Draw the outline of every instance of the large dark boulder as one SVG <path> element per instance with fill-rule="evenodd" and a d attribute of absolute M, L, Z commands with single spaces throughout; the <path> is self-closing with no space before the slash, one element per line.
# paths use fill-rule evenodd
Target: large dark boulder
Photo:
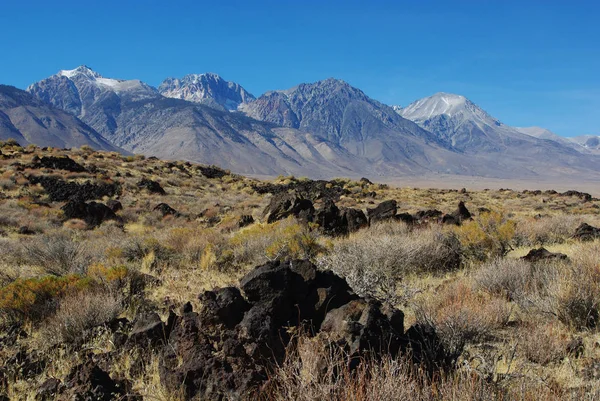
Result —
<path fill-rule="evenodd" d="M 461 225 L 465 221 L 472 219 L 472 215 L 466 207 L 463 201 L 460 201 L 457 208 L 453 213 L 447 214 L 442 217 L 442 223 L 446 224 Z"/>
<path fill-rule="evenodd" d="M 181 215 L 180 213 L 169 205 L 165 203 L 161 203 L 157 205 L 156 205 L 153 210 L 161 213 L 163 217 L 165 217 L 169 215 L 171 215 L 175 217 L 180 217 Z"/>
<path fill-rule="evenodd" d="M 313 220 L 315 210 L 313 204 L 310 200 L 299 197 L 293 194 L 284 193 L 282 194 L 273 195 L 269 204 L 263 211 L 263 216 L 269 224 L 286 218 L 290 216 L 293 216 L 301 220 L 309 222 Z"/>
<path fill-rule="evenodd" d="M 347 233 L 357 232 L 360 229 L 368 226 L 368 220 L 363 211 L 359 209 L 351 208 L 342 208 L 340 212 L 340 216 L 342 221 L 342 225 L 347 227 Z"/>
<path fill-rule="evenodd" d="M 159 183 L 155 181 L 146 178 L 142 178 L 137 184 L 138 188 L 147 190 L 148 192 L 161 195 L 165 195 L 166 193 L 165 191 Z"/>
<path fill-rule="evenodd" d="M 600 229 L 592 226 L 586 223 L 582 223 L 576 230 L 572 238 L 578 239 L 582 241 L 591 241 L 600 238 Z"/>
<path fill-rule="evenodd" d="M 89 227 L 95 227 L 107 220 L 118 220 L 118 216 L 109 208 L 105 205 L 101 203 L 93 202 L 86 203 L 80 200 L 69 200 L 62 208 L 62 210 L 66 219 L 80 219 L 85 221 Z"/>
<path fill-rule="evenodd" d="M 115 213 L 123 209 L 123 207 L 120 201 L 116 200 L 110 200 L 105 204 Z"/>
<path fill-rule="evenodd" d="M 546 260 L 567 260 L 567 255 L 560 253 L 553 253 L 542 247 L 541 248 L 535 249 L 530 250 L 527 255 L 524 256 L 520 259 L 533 263 Z"/>
<path fill-rule="evenodd" d="M 169 336 L 169 330 L 166 324 L 165 324 L 157 313 L 153 312 L 139 315 L 133 322 L 133 326 L 128 339 L 128 344 L 142 346 L 155 345 L 161 343 L 165 343 Z"/>
<path fill-rule="evenodd" d="M 393 357 L 397 355 L 403 345 L 404 323 L 404 314 L 398 310 L 385 310 L 379 302 L 372 300 L 357 299 L 329 312 L 326 316 L 321 326 L 321 333 L 327 333 L 327 338 L 343 348 L 352 356 L 358 358 L 362 351 L 370 351 L 377 355 L 388 354 Z"/>
<path fill-rule="evenodd" d="M 239 220 L 238 223 L 238 227 L 241 228 L 245 227 L 254 223 L 255 221 L 252 215 L 242 215 Z"/>
<path fill-rule="evenodd" d="M 65 400 L 82 400 L 109 401 L 117 399 L 122 400 L 141 400 L 141 397 L 133 393 L 131 383 L 126 380 L 115 380 L 111 378 L 109 374 L 92 361 L 88 360 L 72 369 L 65 380 L 65 387 L 63 393 L 58 399 Z"/>
<path fill-rule="evenodd" d="M 348 230 L 347 224 L 342 217 L 339 209 L 332 200 L 326 200 L 320 208 L 316 211 L 314 221 L 325 234 L 332 235 L 346 234 Z"/>
<path fill-rule="evenodd" d="M 348 367 L 352 368 L 362 361 L 366 354 L 378 358 L 385 354 L 394 356 L 412 346 L 419 358 L 414 360 L 420 363 L 429 357 L 444 358 L 444 353 L 432 354 L 423 344 L 436 341 L 435 333 L 404 332 L 404 316 L 401 311 L 372 300 L 362 299 L 352 292 L 346 281 L 330 271 L 319 271 L 311 262 L 305 260 L 275 261 L 259 266 L 242 278 L 240 288 L 230 287 L 204 292 L 199 298 L 203 308 L 197 313 L 190 307 L 184 308 L 182 316 L 174 320 L 167 345 L 163 349 L 159 367 L 161 381 L 168 391 L 183 391 L 186 399 L 256 399 L 261 387 L 267 380 L 272 369 L 284 361 L 294 333 L 302 332 L 323 337 L 327 347 L 342 347 L 348 354 Z"/>
<path fill-rule="evenodd" d="M 440 217 L 444 214 L 440 211 L 436 209 L 429 209 L 427 210 L 422 210 L 417 212 L 414 216 L 415 220 L 420 224 L 427 223 L 431 221 L 435 221 L 437 222 Z"/>
<path fill-rule="evenodd" d="M 394 200 L 388 200 L 381 203 L 374 208 L 370 209 L 367 209 L 367 213 L 368 219 L 370 224 L 380 221 L 388 220 L 394 218 L 397 212 L 397 202 Z"/>

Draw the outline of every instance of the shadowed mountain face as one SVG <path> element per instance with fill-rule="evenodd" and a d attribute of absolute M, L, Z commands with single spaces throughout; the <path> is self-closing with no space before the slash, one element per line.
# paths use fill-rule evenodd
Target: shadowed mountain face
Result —
<path fill-rule="evenodd" d="M 165 97 L 180 99 L 203 104 L 220 109 L 235 111 L 241 104 L 253 101 L 255 97 L 244 89 L 241 85 L 233 82 L 226 81 L 216 74 L 210 73 L 204 74 L 193 74 L 187 75 L 180 79 L 174 78 L 168 78 L 158 87 L 158 91 Z"/>
<path fill-rule="evenodd" d="M 0 85 L 0 139 L 5 140 L 11 138 L 15 139 L 22 145 L 33 143 L 40 146 L 48 146 L 64 148 L 79 147 L 86 145 L 96 149 L 113 151 L 118 149 L 107 141 L 93 129 L 71 114 L 44 102 L 24 91 L 10 86 Z"/>

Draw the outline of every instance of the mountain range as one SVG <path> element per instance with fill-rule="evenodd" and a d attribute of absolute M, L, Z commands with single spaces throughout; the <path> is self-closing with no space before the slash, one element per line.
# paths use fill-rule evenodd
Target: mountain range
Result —
<path fill-rule="evenodd" d="M 332 78 L 287 89 L 268 92 L 256 98 L 237 83 L 227 81 L 216 74 L 192 74 L 179 78 L 166 78 L 157 89 L 141 81 L 107 78 L 85 65 L 72 70 L 65 70 L 29 86 L 25 92 L 12 87 L 11 92 L 20 94 L 11 106 L 0 100 L 0 138 L 13 137 L 18 140 L 64 147 L 81 146 L 82 137 L 95 148 L 123 150 L 168 159 L 180 159 L 219 165 L 238 173 L 260 175 L 294 174 L 317 178 L 371 176 L 390 177 L 443 174 L 504 178 L 585 176 L 594 177 L 600 166 L 592 138 L 580 143 L 531 128 L 516 128 L 505 125 L 463 96 L 441 93 L 417 101 L 404 108 L 382 104 L 346 82 Z M 56 121 L 65 119 L 64 127 L 80 127 L 78 140 L 64 132 L 45 134 L 39 130 L 32 136 L 32 124 L 17 126 L 6 111 L 32 104 Z"/>

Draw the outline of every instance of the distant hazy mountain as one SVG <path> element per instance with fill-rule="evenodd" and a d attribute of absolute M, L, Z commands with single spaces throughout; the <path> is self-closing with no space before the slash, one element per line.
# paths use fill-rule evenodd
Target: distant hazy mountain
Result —
<path fill-rule="evenodd" d="M 585 149 L 595 154 L 600 154 L 600 136 L 594 135 L 581 135 L 581 136 L 566 138 L 579 145 Z"/>
<path fill-rule="evenodd" d="M 159 86 L 158 91 L 165 97 L 180 99 L 212 106 L 222 107 L 231 111 L 237 110 L 240 105 L 254 100 L 256 98 L 244 89 L 241 85 L 233 82 L 226 81 L 216 74 L 212 73 L 194 74 L 187 75 L 180 79 L 174 78 L 168 78 Z"/>
<path fill-rule="evenodd" d="M 541 139 L 535 136 L 521 132 L 515 128 L 504 124 L 463 96 L 446 93 L 439 93 L 417 101 L 398 111 L 402 116 L 411 120 L 465 154 L 482 155 L 499 162 L 511 160 L 515 163 L 524 162 L 524 167 L 540 175 L 557 174 L 579 169 L 591 171 L 596 170 L 600 167 L 598 159 L 590 157 L 579 152 L 570 144 L 559 141 Z M 543 136 L 538 130 L 528 130 Z"/>
<path fill-rule="evenodd" d="M 33 143 L 40 146 L 48 146 L 64 148 L 77 147 L 87 145 L 97 149 L 114 151 L 118 149 L 112 145 L 90 127 L 71 114 L 50 105 L 22 90 L 10 86 L 0 85 L 0 139 L 5 140 L 13 137 L 22 145 Z"/>

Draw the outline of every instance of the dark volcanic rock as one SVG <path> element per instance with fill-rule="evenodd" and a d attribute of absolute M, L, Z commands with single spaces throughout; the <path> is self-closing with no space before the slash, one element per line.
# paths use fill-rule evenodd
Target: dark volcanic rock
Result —
<path fill-rule="evenodd" d="M 104 401 L 109 401 L 117 399 L 122 400 L 141 400 L 141 396 L 133 395 L 131 383 L 125 380 L 113 380 L 107 372 L 90 360 L 80 365 L 74 367 L 69 374 L 65 381 L 64 399 Z"/>
<path fill-rule="evenodd" d="M 28 227 L 26 226 L 22 226 L 18 229 L 18 233 L 22 235 L 32 235 L 36 233 Z"/>
<path fill-rule="evenodd" d="M 74 172 L 84 172 L 86 171 L 85 167 L 84 167 L 67 156 L 58 157 L 54 156 L 45 156 L 40 159 L 34 159 L 31 168 L 43 168 L 64 170 Z"/>
<path fill-rule="evenodd" d="M 273 195 L 269 204 L 263 211 L 263 215 L 269 224 L 279 220 L 292 216 L 305 221 L 312 221 L 315 210 L 311 201 L 292 194 L 283 194 Z"/>
<path fill-rule="evenodd" d="M 238 227 L 241 228 L 245 227 L 254 223 L 254 219 L 253 216 L 249 215 L 242 215 L 240 218 L 239 222 L 238 220 Z"/>
<path fill-rule="evenodd" d="M 191 306 L 184 309 L 181 317 L 175 319 L 168 343 L 164 348 L 159 368 L 161 381 L 169 391 L 183 390 L 187 399 L 256 399 L 261 385 L 267 380 L 270 369 L 283 361 L 295 327 L 300 327 L 307 333 L 322 336 L 331 347 L 342 347 L 349 353 L 348 367 L 352 368 L 363 360 L 365 353 L 377 358 L 385 354 L 396 355 L 410 347 L 415 350 L 415 360 L 429 367 L 445 364 L 443 349 L 438 348 L 436 354 L 426 347 L 430 344 L 439 344 L 434 332 L 415 330 L 404 333 L 404 316 L 400 310 L 382 306 L 378 301 L 361 299 L 353 293 L 346 281 L 330 271 L 319 271 L 306 259 L 286 262 L 274 261 L 258 267 L 241 279 L 240 288 L 229 287 L 203 293 L 199 298 L 203 306 L 199 313 L 193 312 Z M 428 361 L 431 356 L 439 359 L 435 361 Z"/>
<path fill-rule="evenodd" d="M 404 315 L 399 311 L 394 311 L 392 316 L 386 316 L 382 310 L 382 306 L 379 302 L 357 299 L 329 312 L 321 326 L 321 332 L 327 333 L 329 339 L 346 349 L 349 354 L 358 357 L 361 351 L 368 350 L 377 354 L 388 354 L 393 357 L 397 355 L 403 343 L 402 338 L 404 331 Z"/>
<path fill-rule="evenodd" d="M 358 209 L 350 208 L 343 208 L 340 213 L 343 225 L 347 227 L 347 232 L 350 233 L 357 231 L 362 228 L 368 226 L 368 221 L 365 215 L 362 210 Z"/>
<path fill-rule="evenodd" d="M 324 199 L 335 201 L 339 200 L 340 196 L 348 194 L 350 191 L 346 189 L 340 184 L 334 181 L 317 180 L 317 181 L 308 180 L 308 181 L 293 182 L 288 184 L 272 184 L 270 183 L 258 185 L 253 183 L 252 187 L 258 194 L 272 193 L 273 195 L 292 192 L 299 197 L 313 201 Z"/>
<path fill-rule="evenodd" d="M 107 220 L 118 220 L 118 216 L 109 208 L 105 205 L 101 203 L 93 202 L 86 203 L 79 200 L 71 200 L 62 207 L 65 218 L 70 219 L 74 218 L 83 220 L 87 223 L 89 227 L 95 227 Z"/>
<path fill-rule="evenodd" d="M 576 230 L 572 238 L 578 239 L 582 241 L 591 241 L 595 239 L 600 238 L 600 229 L 592 226 L 586 223 L 582 223 Z"/>
<path fill-rule="evenodd" d="M 567 260 L 567 255 L 560 253 L 554 253 L 550 252 L 541 246 L 541 248 L 535 249 L 530 250 L 527 255 L 522 257 L 523 260 L 530 262 L 538 262 L 544 260 L 551 260 L 555 259 L 562 260 Z"/>
<path fill-rule="evenodd" d="M 437 221 L 444 214 L 440 211 L 435 209 L 431 209 L 429 210 L 422 210 L 417 212 L 414 217 L 420 223 L 426 223 L 430 221 Z"/>
<path fill-rule="evenodd" d="M 447 214 L 442 217 L 442 223 L 446 224 L 450 224 L 459 225 L 464 221 L 472 219 L 471 213 L 469 211 L 466 207 L 464 202 L 460 201 L 457 210 L 450 214 Z"/>
<path fill-rule="evenodd" d="M 413 216 L 408 213 L 401 213 L 394 216 L 396 220 L 401 221 L 409 225 L 410 225 L 414 224 L 417 220 Z"/>
<path fill-rule="evenodd" d="M 172 208 L 172 207 L 165 203 L 161 203 L 156 206 L 155 206 L 153 210 L 155 211 L 159 211 L 162 215 L 164 217 L 168 215 L 172 215 L 176 217 L 178 217 L 182 215 L 176 210 Z"/>
<path fill-rule="evenodd" d="M 380 221 L 388 220 L 394 218 L 397 212 L 397 202 L 394 200 L 390 200 L 379 203 L 379 205 L 372 209 L 367 209 L 367 213 L 369 224 Z"/>
<path fill-rule="evenodd" d="M 591 194 L 577 191 L 573 190 L 570 190 L 560 194 L 560 196 L 567 197 L 577 197 L 584 201 L 585 202 L 592 201 L 593 198 Z"/>
<path fill-rule="evenodd" d="M 169 335 L 168 328 L 157 313 L 153 312 L 154 313 L 143 314 L 137 317 L 133 323 L 133 327 L 129 336 L 128 343 L 142 346 L 153 345 L 160 343 L 165 343 Z"/>
<path fill-rule="evenodd" d="M 29 181 L 33 184 L 40 184 L 48 194 L 51 200 L 56 202 L 65 201 L 72 199 L 78 199 L 84 201 L 103 198 L 105 196 L 112 197 L 118 194 L 121 189 L 120 185 L 116 183 L 106 183 L 94 184 L 89 181 L 83 184 L 63 180 L 59 178 L 50 176 L 30 176 Z"/>
<path fill-rule="evenodd" d="M 222 324 L 229 329 L 233 329 L 237 324 L 241 322 L 246 311 L 250 310 L 250 305 L 242 296 L 238 288 L 234 287 L 228 287 L 214 291 L 205 291 L 199 298 L 203 305 L 202 314 L 202 318 L 204 322 L 209 322 L 213 324 Z"/>
<path fill-rule="evenodd" d="M 158 182 L 148 179 L 144 178 L 138 182 L 137 185 L 140 189 L 145 189 L 151 193 L 157 193 L 155 194 L 165 195 L 166 193 L 160 184 Z"/>
<path fill-rule="evenodd" d="M 108 208 L 109 208 L 115 213 L 123 209 L 123 207 L 120 201 L 114 200 L 108 200 L 106 204 Z"/>
<path fill-rule="evenodd" d="M 213 166 L 209 166 L 205 167 L 201 166 L 198 166 L 199 171 L 200 170 L 201 174 L 210 179 L 215 178 L 221 178 L 229 174 L 228 172 L 220 168 Z"/>
<path fill-rule="evenodd" d="M 49 401 L 56 400 L 62 391 L 64 390 L 64 386 L 60 380 L 55 378 L 49 378 L 43 383 L 39 386 L 37 391 L 36 398 L 37 401 Z"/>

